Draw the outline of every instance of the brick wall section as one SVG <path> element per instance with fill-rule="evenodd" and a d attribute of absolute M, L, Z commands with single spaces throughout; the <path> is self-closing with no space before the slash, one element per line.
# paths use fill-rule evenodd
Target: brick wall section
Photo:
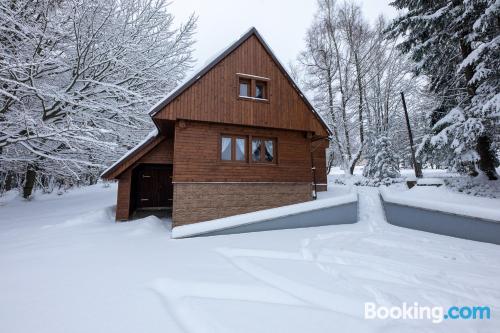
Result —
<path fill-rule="evenodd" d="M 317 192 L 322 192 L 327 191 L 327 185 L 317 185 L 316 188 Z"/>
<path fill-rule="evenodd" d="M 311 200 L 311 183 L 228 183 L 224 184 L 218 183 L 176 183 L 174 186 L 173 227 L 188 224 L 214 219 L 286 205 L 303 202 Z"/>

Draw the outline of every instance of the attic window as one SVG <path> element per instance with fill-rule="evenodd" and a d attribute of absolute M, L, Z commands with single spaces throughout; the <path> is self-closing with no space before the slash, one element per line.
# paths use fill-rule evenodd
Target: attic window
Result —
<path fill-rule="evenodd" d="M 237 73 L 239 82 L 239 91 L 238 93 L 240 98 L 268 102 L 269 97 L 268 90 L 268 85 L 269 79 L 264 77 L 247 74 Z"/>
<path fill-rule="evenodd" d="M 265 81 L 256 81 L 255 86 L 256 87 L 255 92 L 255 98 L 264 99 L 268 98 L 267 97 L 266 90 L 267 85 Z"/>
<path fill-rule="evenodd" d="M 240 77 L 239 84 L 239 96 L 242 97 L 250 97 L 250 95 L 251 81 L 247 79 L 241 78 Z"/>

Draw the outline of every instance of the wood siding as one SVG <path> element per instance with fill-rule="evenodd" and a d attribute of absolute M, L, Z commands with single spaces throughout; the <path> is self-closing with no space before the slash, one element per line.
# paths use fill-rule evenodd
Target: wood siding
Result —
<path fill-rule="evenodd" d="M 201 71 L 199 77 L 191 80 L 154 108 L 150 114 L 159 130 L 159 135 L 145 143 L 102 177 L 108 179 L 119 178 L 116 217 L 119 221 L 129 219 L 134 208 L 131 198 L 138 185 L 131 181 L 138 172 L 137 166 L 142 164 L 173 165 L 172 180 L 174 185 L 173 214 L 173 225 L 179 225 L 310 200 L 313 178 L 312 165 L 316 168 L 316 183 L 321 184 L 317 191 L 326 190 L 326 149 L 330 132 L 278 63 L 254 28 Z M 246 161 L 222 161 L 220 155 L 221 135 L 246 138 Z M 263 157 L 260 163 L 251 162 L 251 141 L 252 137 L 274 140 L 274 163 L 267 163 Z M 250 78 L 252 89 L 255 90 L 255 80 L 264 80 L 266 84 L 265 100 L 239 97 L 239 80 L 241 76 Z M 159 191 L 151 185 L 152 191 Z"/>
<path fill-rule="evenodd" d="M 312 183 L 310 141 L 304 132 L 257 128 L 186 121 L 184 129 L 177 125 L 175 131 L 174 162 L 173 183 L 180 182 L 307 182 Z M 219 153 L 220 134 L 234 134 L 246 136 L 267 137 L 276 139 L 277 145 L 276 153 L 277 163 L 261 163 L 243 162 L 221 161 Z"/>
<path fill-rule="evenodd" d="M 120 177 L 123 172 L 139 162 L 144 163 L 173 163 L 173 138 L 166 138 L 160 135 L 154 138 L 153 138 L 147 142 L 141 147 L 128 156 L 112 169 L 108 171 L 102 177 L 106 179 L 112 179 Z"/>
<path fill-rule="evenodd" d="M 137 159 L 131 159 L 126 163 L 120 165 L 120 173 L 118 181 L 117 205 L 116 212 L 116 220 L 125 220 L 129 219 L 132 212 L 131 209 L 132 172 L 135 167 L 140 164 L 173 164 L 173 139 L 165 139 L 163 138 L 156 143 L 156 146 L 150 147 L 149 151 Z M 133 161 L 132 165 L 129 161 Z"/>
<path fill-rule="evenodd" d="M 244 42 L 180 95 L 153 117 L 158 121 L 184 119 L 230 124 L 234 124 L 307 131 L 313 132 L 317 135 L 327 137 L 328 133 L 314 114 L 308 107 L 254 34 Z M 261 101 L 239 98 L 239 81 L 237 73 L 249 74 L 267 78 L 269 101 Z"/>
<path fill-rule="evenodd" d="M 165 139 L 157 145 L 147 154 L 138 160 L 138 163 L 163 164 L 173 164 L 173 150 L 174 152 L 173 143 L 173 139 Z"/>
<path fill-rule="evenodd" d="M 312 142 L 311 146 L 313 159 L 313 164 L 315 168 L 315 178 L 317 186 L 317 191 L 327 191 L 327 182 L 326 151 L 327 147 L 328 149 L 329 142 L 327 139 L 323 139 Z"/>
<path fill-rule="evenodd" d="M 128 220 L 130 216 L 130 209 L 132 174 L 131 168 L 122 173 L 118 181 L 117 199 L 116 214 L 116 220 L 119 221 Z"/>

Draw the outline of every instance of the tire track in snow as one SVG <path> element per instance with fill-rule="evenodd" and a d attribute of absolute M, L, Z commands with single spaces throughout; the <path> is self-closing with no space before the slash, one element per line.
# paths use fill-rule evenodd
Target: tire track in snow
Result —
<path fill-rule="evenodd" d="M 310 261 L 315 264 L 318 269 L 331 276 L 332 280 L 344 279 L 360 285 L 371 297 L 383 303 L 396 305 L 404 301 L 415 301 L 405 299 L 406 290 L 418 288 L 418 292 L 414 292 L 414 297 L 431 302 L 439 299 L 448 303 L 459 302 L 473 302 L 479 298 L 485 298 L 484 289 L 480 288 L 469 286 L 466 281 L 479 281 L 480 275 L 463 270 L 461 277 L 447 276 L 444 271 L 440 272 L 436 267 L 449 266 L 456 271 L 456 256 L 460 257 L 463 264 L 471 263 L 469 258 L 456 252 L 461 246 L 444 247 L 434 239 L 409 230 L 394 230 L 392 226 L 387 224 L 377 188 L 359 188 L 360 223 L 368 226 L 365 232 L 331 232 L 326 235 L 322 234 L 312 238 L 304 238 L 301 242 L 299 253 L 245 249 L 219 249 L 220 253 L 231 258 L 234 265 L 265 283 L 285 291 L 311 304 L 333 310 L 338 310 L 327 301 L 328 296 L 321 290 L 310 289 L 311 287 L 292 280 L 277 272 L 264 268 L 253 262 L 251 258 Z M 393 258 L 390 255 L 398 244 L 392 238 L 400 240 L 407 237 L 407 242 L 398 242 L 401 247 L 396 250 L 414 253 L 421 258 L 414 260 L 415 256 L 408 255 L 409 261 L 401 261 L 399 257 Z M 346 301 L 348 305 L 346 313 L 353 314 L 352 302 Z M 425 244 L 432 245 L 433 251 L 425 250 Z M 373 252 L 365 247 L 374 244 Z M 333 298 L 338 296 L 331 292 L 329 296 Z M 296 292 L 302 289 L 308 292 Z"/>
<path fill-rule="evenodd" d="M 252 302 L 258 304 L 268 304 L 294 306 L 306 306 L 306 304 L 298 299 L 276 289 L 265 286 L 260 286 L 252 284 L 233 284 L 187 280 L 183 280 L 168 278 L 159 278 L 152 282 L 149 287 L 161 300 L 167 313 L 172 317 L 179 328 L 185 333 L 196 332 L 212 332 L 212 330 L 207 328 L 202 319 L 200 323 L 192 318 L 196 315 L 191 310 L 190 302 L 197 299 L 210 300 L 219 300 Z"/>
<path fill-rule="evenodd" d="M 364 316 L 363 303 L 373 301 L 381 305 L 394 306 L 405 302 L 435 305 L 458 304 L 497 301 L 500 291 L 487 287 L 495 283 L 493 279 L 478 281 L 482 275 L 464 270 L 462 266 L 475 267 L 482 272 L 491 261 L 482 255 L 474 265 L 475 252 L 467 252 L 470 243 L 458 240 L 441 244 L 439 236 L 429 235 L 414 231 L 397 228 L 387 224 L 377 189 L 373 188 L 359 188 L 359 223 L 351 226 L 338 226 L 338 231 L 320 233 L 315 236 L 301 239 L 296 251 L 289 251 L 226 247 L 216 249 L 231 265 L 253 279 L 255 283 L 243 284 L 214 283 L 168 279 L 158 279 L 153 285 L 153 289 L 165 301 L 166 307 L 185 332 L 208 332 L 204 324 L 205 312 L 196 323 L 192 318 L 200 311 L 199 300 L 213 300 L 233 302 L 245 302 L 270 305 L 274 308 L 292 306 L 313 311 L 330 311 L 333 316 L 358 320 Z M 401 323 L 387 322 L 374 322 L 382 330 L 399 331 Z M 500 275 L 499 268 L 486 269 L 494 276 Z M 446 274 L 448 268 L 454 272 L 460 272 L 459 276 Z M 423 328 L 418 323 L 414 323 L 416 332 Z M 309 281 L 308 274 L 313 281 Z"/>
<path fill-rule="evenodd" d="M 361 314 L 360 308 L 360 304 L 363 304 L 364 299 L 358 298 L 353 294 L 345 295 L 339 293 L 334 293 L 295 281 L 283 274 L 272 271 L 252 262 L 251 258 L 239 257 L 229 257 L 234 266 L 259 280 L 265 284 L 283 292 L 302 301 L 306 304 L 313 308 L 326 309 L 337 313 L 346 315 L 350 317 L 359 318 Z"/>
<path fill-rule="evenodd" d="M 407 300 L 398 295 L 406 295 L 406 290 L 418 288 L 419 290 L 416 294 L 420 300 L 430 300 L 429 295 L 439 294 L 441 299 L 445 299 L 450 303 L 459 301 L 472 302 L 477 299 L 477 295 L 469 293 L 458 283 L 454 283 L 452 276 L 443 282 L 442 277 L 434 268 L 421 265 L 412 265 L 408 263 L 403 263 L 387 258 L 383 258 L 350 251 L 343 251 L 341 256 L 337 255 L 330 257 L 324 255 L 321 259 L 301 256 L 295 253 L 259 250 L 254 252 L 250 249 L 217 249 L 222 254 L 229 258 L 236 267 L 267 284 L 290 294 L 312 305 L 335 311 L 338 311 L 337 305 L 330 300 L 340 300 L 347 305 L 341 312 L 351 315 L 355 313 L 360 313 L 359 304 L 374 299 L 385 304 L 397 305 Z M 286 275 L 261 266 L 251 261 L 253 259 L 309 262 L 331 277 L 340 290 L 348 288 L 350 284 L 359 285 L 366 291 L 365 298 L 360 298 L 353 294 L 330 292 L 295 281 Z M 312 270 L 310 274 L 316 274 Z M 409 271 L 414 273 L 408 275 Z"/>

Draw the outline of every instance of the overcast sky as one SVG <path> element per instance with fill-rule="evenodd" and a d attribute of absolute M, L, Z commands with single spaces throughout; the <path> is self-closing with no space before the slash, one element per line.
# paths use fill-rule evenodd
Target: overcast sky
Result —
<path fill-rule="evenodd" d="M 199 16 L 194 55 L 198 63 L 203 63 L 214 54 L 234 41 L 251 27 L 255 26 L 285 66 L 291 61 L 294 61 L 303 47 L 305 34 L 313 18 L 316 8 L 316 0 L 182 0 L 174 0 L 169 7 L 175 16 L 177 22 L 184 21 L 193 11 Z M 357 0 L 362 7 L 365 17 L 372 22 L 382 13 L 390 19 L 396 15 L 396 11 L 388 5 L 390 0 Z"/>

